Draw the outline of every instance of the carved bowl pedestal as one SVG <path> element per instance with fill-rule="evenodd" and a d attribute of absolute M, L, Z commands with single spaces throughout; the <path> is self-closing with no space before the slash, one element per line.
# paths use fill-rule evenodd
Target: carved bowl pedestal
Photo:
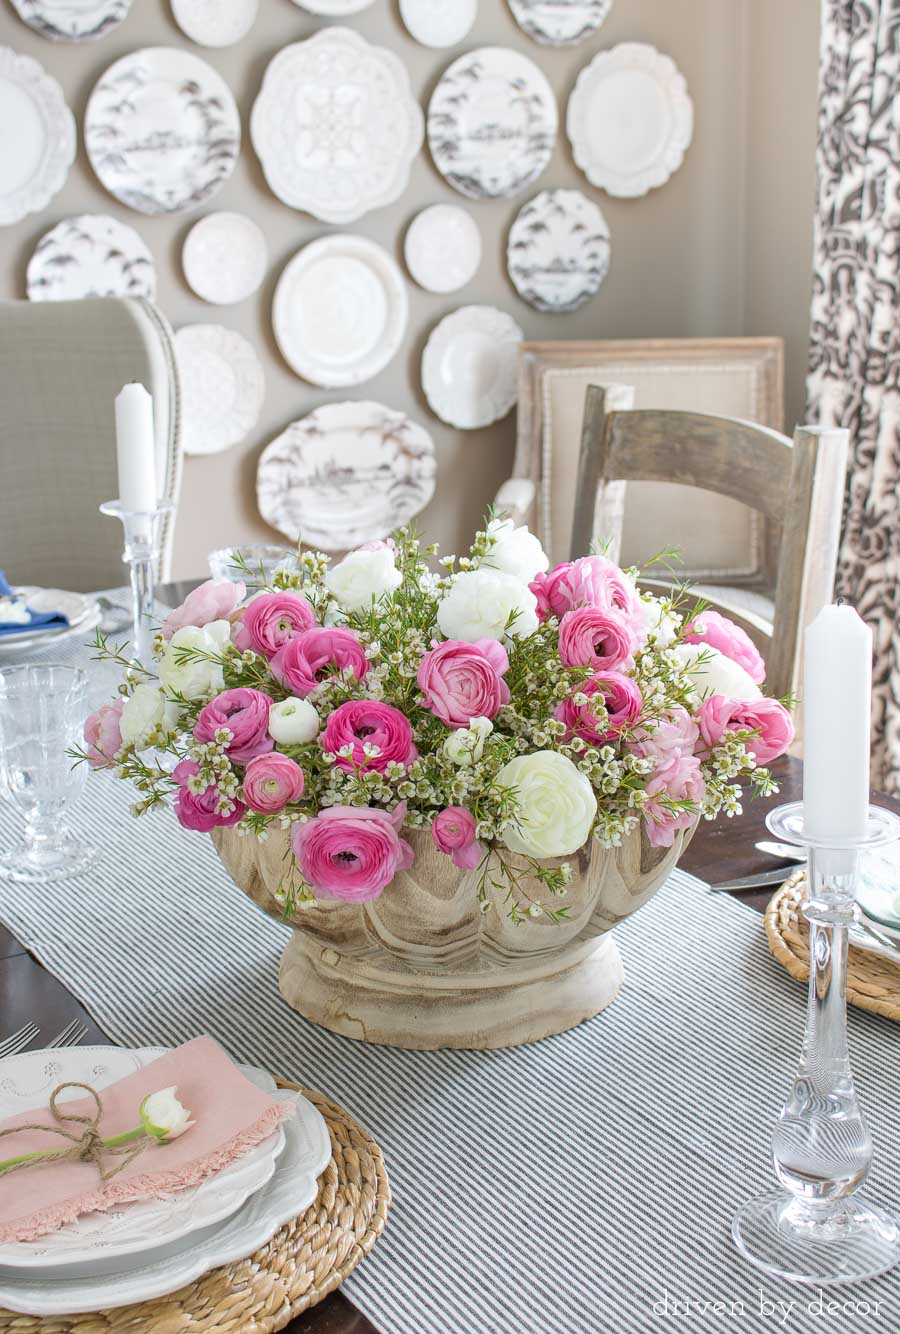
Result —
<path fill-rule="evenodd" d="M 567 859 L 574 874 L 564 897 L 551 899 L 552 907 L 569 907 L 568 919 L 556 925 L 543 916 L 516 925 L 508 919 L 505 892 L 488 887 L 490 907 L 483 913 L 478 897 L 479 872 L 460 871 L 434 847 L 429 831 L 403 831 L 416 852 L 413 867 L 398 874 L 380 897 L 362 905 L 329 900 L 296 911 L 286 919 L 276 896 L 289 864 L 288 833 L 280 830 L 263 843 L 225 827 L 211 834 L 220 857 L 236 884 L 264 910 L 294 928 L 280 967 L 280 991 L 289 1004 L 307 1019 L 348 1037 L 412 1049 L 461 1048 L 487 1049 L 528 1043 L 566 1030 L 598 1013 L 616 998 L 623 980 L 622 964 L 610 930 L 648 901 L 670 874 L 694 830 L 676 834 L 672 849 L 654 849 L 640 830 L 631 834 L 618 849 L 604 850 L 595 841 Z M 523 878 L 522 886 L 534 899 L 547 900 L 547 891 L 537 882 Z M 507 861 L 523 865 L 514 855 L 505 853 Z"/>

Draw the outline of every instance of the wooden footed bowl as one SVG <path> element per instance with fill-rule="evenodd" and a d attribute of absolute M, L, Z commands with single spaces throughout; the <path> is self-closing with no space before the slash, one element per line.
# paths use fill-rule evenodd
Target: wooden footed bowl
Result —
<path fill-rule="evenodd" d="M 462 1048 L 488 1049 L 529 1043 L 566 1030 L 598 1013 L 617 997 L 623 978 L 622 965 L 610 929 L 648 902 L 674 868 L 694 829 L 676 834 L 672 848 L 653 848 L 642 831 L 632 832 L 618 849 L 606 850 L 594 841 L 566 859 L 574 873 L 563 897 L 552 899 L 552 907 L 569 907 L 569 918 L 557 925 L 543 916 L 515 924 L 509 920 L 504 891 L 488 887 L 491 904 L 485 913 L 478 902 L 479 873 L 459 870 L 435 848 L 429 831 L 403 831 L 416 853 L 412 868 L 398 874 L 380 897 L 360 905 L 327 899 L 286 916 L 275 895 L 289 877 L 288 831 L 273 831 L 265 843 L 223 827 L 211 834 L 222 862 L 237 885 L 270 915 L 294 928 L 280 970 L 280 991 L 289 1004 L 306 1018 L 344 1036 L 411 1049 Z M 547 890 L 539 883 L 523 876 L 522 887 L 532 898 L 547 901 Z M 523 860 L 505 852 L 506 860 L 523 867 Z"/>

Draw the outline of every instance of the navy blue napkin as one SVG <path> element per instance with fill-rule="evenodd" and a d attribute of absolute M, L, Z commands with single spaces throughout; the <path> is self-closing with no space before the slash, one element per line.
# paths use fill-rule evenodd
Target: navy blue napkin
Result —
<path fill-rule="evenodd" d="M 0 601 L 0 636 L 31 631 L 66 627 L 69 623 L 68 618 L 61 612 L 37 612 L 28 607 L 29 621 L 4 621 L 4 608 Z M 8 598 L 20 600 L 10 585 L 3 571 L 0 569 L 0 599 Z"/>

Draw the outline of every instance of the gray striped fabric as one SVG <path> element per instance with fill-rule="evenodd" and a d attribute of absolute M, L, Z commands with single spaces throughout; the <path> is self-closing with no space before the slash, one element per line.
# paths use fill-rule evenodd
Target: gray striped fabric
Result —
<path fill-rule="evenodd" d="M 897 1330 L 897 1276 L 826 1292 L 823 1314 L 815 1290 L 771 1281 L 742 1263 L 729 1242 L 730 1217 L 743 1198 L 770 1185 L 769 1128 L 796 1061 L 803 1017 L 803 992 L 768 958 L 760 917 L 679 872 L 647 907 L 616 931 L 627 972 L 623 995 L 605 1014 L 563 1036 L 508 1051 L 414 1053 L 354 1043 L 308 1024 L 282 1003 L 277 988 L 278 960 L 288 932 L 262 914 L 230 883 L 206 838 L 180 830 L 169 812 L 131 820 L 127 786 L 97 773 L 73 815 L 73 824 L 108 849 L 102 870 L 42 890 L 0 884 L 0 916 L 37 957 L 73 990 L 115 1041 L 126 1044 L 175 1043 L 208 1031 L 237 1056 L 327 1092 L 369 1127 L 385 1150 L 395 1202 L 384 1238 L 345 1286 L 348 1297 L 386 1334 L 641 1334 L 650 1330 Z M 852 1054 L 877 1152 L 868 1194 L 900 1211 L 895 1115 L 900 1097 L 896 1028 L 856 1011 L 851 1016 Z M 0 845 L 7 846 L 18 830 L 18 817 L 8 801 L 0 803 Z M 836 1299 L 848 1309 L 829 1313 L 826 1302 Z"/>

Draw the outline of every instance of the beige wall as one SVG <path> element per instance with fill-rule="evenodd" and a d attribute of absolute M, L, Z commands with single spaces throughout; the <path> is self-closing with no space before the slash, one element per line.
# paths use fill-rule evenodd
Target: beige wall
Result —
<path fill-rule="evenodd" d="M 468 287 L 448 297 L 430 295 L 409 282 L 410 322 L 405 345 L 390 366 L 354 394 L 412 412 L 435 436 L 439 471 L 437 491 L 420 524 L 448 550 L 462 545 L 512 464 L 514 416 L 484 432 L 456 432 L 433 418 L 420 391 L 419 361 L 424 341 L 436 321 L 460 304 L 492 303 L 512 313 L 530 339 L 782 334 L 787 338 L 788 424 L 802 416 L 810 264 L 819 0 L 618 0 L 598 34 L 575 48 L 549 49 L 534 44 L 518 29 L 503 0 L 481 0 L 479 19 L 462 48 L 434 52 L 411 41 L 397 14 L 396 0 L 376 0 L 372 7 L 346 21 L 371 40 L 387 44 L 402 56 L 423 105 L 452 55 L 480 44 L 504 44 L 523 51 L 542 66 L 559 98 L 561 127 L 574 78 L 596 51 L 624 40 L 648 41 L 673 57 L 685 75 L 695 104 L 695 136 L 683 167 L 667 185 L 641 200 L 613 200 L 592 189 L 574 166 L 563 130 L 551 165 L 522 199 L 471 203 L 485 243 L 481 271 Z M 285 263 L 303 243 L 335 229 L 287 208 L 270 195 L 247 137 L 236 172 L 204 212 L 227 207 L 251 214 L 265 229 L 270 249 L 270 272 L 259 294 L 236 307 L 210 307 L 194 297 L 182 279 L 179 253 L 195 215 L 147 218 L 123 208 L 102 189 L 81 152 L 65 188 L 42 214 L 0 231 L 0 297 L 23 296 L 26 261 L 40 236 L 64 216 L 81 211 L 108 212 L 135 225 L 152 249 L 158 266 L 158 302 L 176 327 L 197 322 L 221 323 L 248 335 L 263 355 L 268 387 L 263 417 L 251 439 L 222 455 L 186 460 L 174 566 L 178 576 L 203 572 L 207 549 L 241 537 L 268 534 L 254 507 L 255 464 L 262 447 L 293 419 L 337 396 L 299 381 L 281 359 L 271 333 L 270 308 L 275 282 Z M 195 50 L 221 71 L 238 98 L 244 127 L 268 59 L 284 44 L 309 36 L 324 22 L 286 0 L 261 0 L 257 26 L 240 45 L 220 52 L 196 48 L 177 29 L 165 0 L 136 0 L 127 21 L 97 44 L 56 45 L 39 37 L 18 20 L 8 0 L 0 0 L 0 42 L 35 57 L 60 80 L 80 127 L 88 94 L 111 61 L 141 45 L 176 44 Z M 505 277 L 505 234 L 524 198 L 550 186 L 579 187 L 599 201 L 612 231 L 612 269 L 597 298 L 569 316 L 540 315 L 520 300 Z M 420 207 L 442 201 L 465 203 L 435 172 L 425 149 L 417 158 L 406 195 L 348 228 L 370 236 L 402 258 L 402 233 Z"/>

